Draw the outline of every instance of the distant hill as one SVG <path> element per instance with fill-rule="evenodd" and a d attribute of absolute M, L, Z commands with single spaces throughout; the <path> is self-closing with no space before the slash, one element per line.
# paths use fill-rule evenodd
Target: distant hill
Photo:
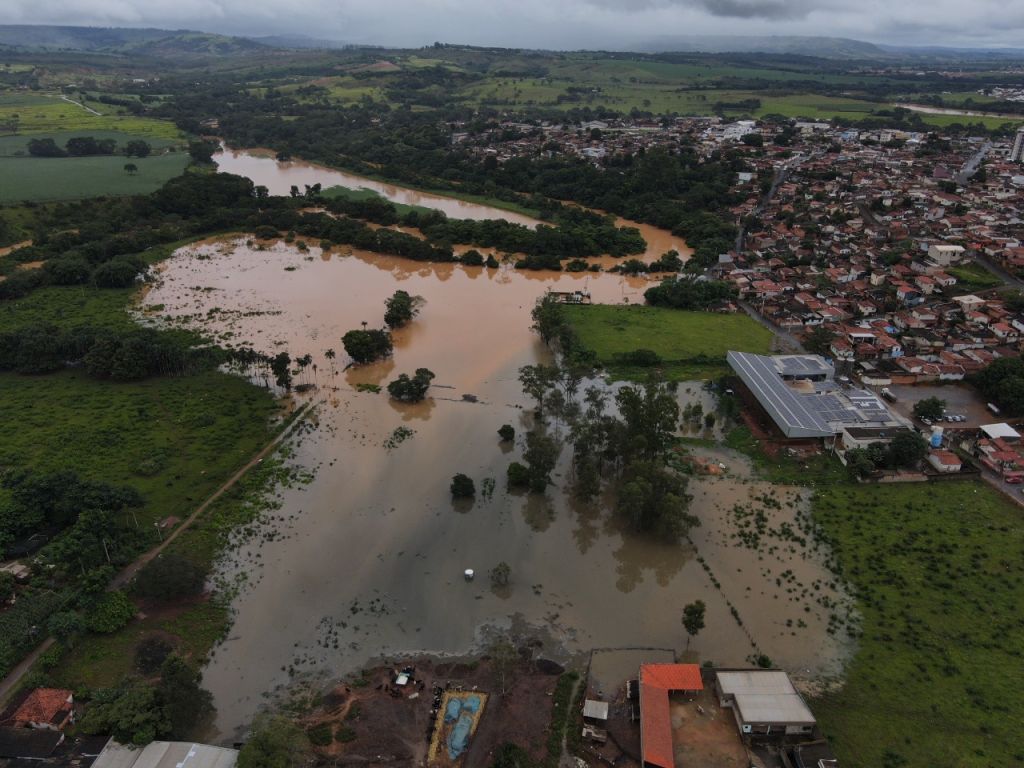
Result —
<path fill-rule="evenodd" d="M 259 53 L 269 50 L 268 46 L 249 39 L 185 30 L 84 27 L 37 25 L 0 25 L 0 45 L 7 49 L 26 51 L 69 51 L 141 55 L 161 58 L 216 55 L 221 56 Z"/>
<path fill-rule="evenodd" d="M 886 58 L 892 55 L 874 44 L 853 39 L 809 36 L 756 36 L 703 35 L 699 36 L 665 36 L 648 41 L 641 46 L 646 52 L 751 53 L 782 54 L 796 54 L 814 57 L 827 58 L 857 59 Z"/>
<path fill-rule="evenodd" d="M 349 44 L 342 41 L 316 38 L 299 34 L 287 34 L 283 35 L 272 35 L 246 38 L 262 45 L 283 49 L 316 49 L 327 50 L 348 48 Z"/>

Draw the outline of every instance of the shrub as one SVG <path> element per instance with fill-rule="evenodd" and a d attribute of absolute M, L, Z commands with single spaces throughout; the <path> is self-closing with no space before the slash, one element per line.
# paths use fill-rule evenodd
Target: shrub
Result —
<path fill-rule="evenodd" d="M 205 584 L 206 570 L 188 558 L 173 552 L 159 556 L 144 567 L 135 580 L 134 593 L 145 598 L 160 600 L 172 600 L 196 595 L 202 592 Z"/>
<path fill-rule="evenodd" d="M 453 476 L 450 487 L 451 495 L 455 498 L 469 498 L 475 496 L 475 485 L 473 479 L 464 474 L 460 473 Z"/>
<path fill-rule="evenodd" d="M 155 674 L 173 650 L 172 646 L 166 641 L 158 637 L 149 637 L 140 642 L 135 651 L 135 664 L 140 672 L 147 675 Z"/>
<path fill-rule="evenodd" d="M 485 263 L 482 254 L 473 248 L 462 255 L 460 260 L 464 265 L 471 266 L 481 266 Z"/>
<path fill-rule="evenodd" d="M 499 428 L 498 433 L 503 441 L 513 441 L 515 437 L 515 430 L 510 424 L 504 424 Z"/>
<path fill-rule="evenodd" d="M 254 232 L 255 238 L 263 240 L 276 239 L 279 235 L 279 231 L 274 227 L 266 225 L 262 225 L 255 227 Z"/>
<path fill-rule="evenodd" d="M 662 358 L 654 351 L 647 349 L 638 349 L 627 352 L 617 353 L 612 357 L 616 363 L 627 365 L 633 365 L 647 367 L 656 366 L 662 364 Z"/>
<path fill-rule="evenodd" d="M 315 746 L 327 746 L 333 741 L 333 735 L 331 727 L 329 723 L 321 723 L 307 729 L 306 734 L 311 744 Z"/>
<path fill-rule="evenodd" d="M 525 488 L 530 486 L 531 476 L 529 468 L 519 462 L 512 462 L 509 466 L 507 472 L 508 483 L 511 488 Z"/>
<path fill-rule="evenodd" d="M 135 607 L 124 593 L 120 591 L 107 592 L 96 601 L 86 617 L 86 625 L 89 630 L 96 633 L 107 634 L 112 633 L 126 626 L 135 614 Z"/>

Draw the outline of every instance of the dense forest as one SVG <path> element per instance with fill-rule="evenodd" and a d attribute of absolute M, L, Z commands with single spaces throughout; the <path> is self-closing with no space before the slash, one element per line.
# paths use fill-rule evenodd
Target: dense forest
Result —
<path fill-rule="evenodd" d="M 657 151 L 599 168 L 579 158 L 560 156 L 511 160 L 503 164 L 482 161 L 451 145 L 451 122 L 468 120 L 471 131 L 482 131 L 488 123 L 476 113 L 454 106 L 428 114 L 371 103 L 345 108 L 340 119 L 338 106 L 300 101 L 271 90 L 261 97 L 225 83 L 181 93 L 160 108 L 159 115 L 173 119 L 182 129 L 201 133 L 203 120 L 218 119 L 220 133 L 234 146 L 270 146 L 284 154 L 421 186 L 450 189 L 530 205 L 561 218 L 562 227 L 568 226 L 565 210 L 554 201 L 570 201 L 664 228 L 684 237 L 694 247 L 698 263 L 708 263 L 731 246 L 736 227 L 723 211 L 735 201 L 730 188 L 736 172 L 747 168 L 739 154 L 717 155 L 702 162 L 688 146 L 675 152 Z M 557 239 L 552 245 L 562 254 L 567 244 Z M 637 252 L 628 246 L 610 252 Z M 519 252 L 539 252 L 515 246 Z M 451 230 L 437 234 L 449 237 Z"/>

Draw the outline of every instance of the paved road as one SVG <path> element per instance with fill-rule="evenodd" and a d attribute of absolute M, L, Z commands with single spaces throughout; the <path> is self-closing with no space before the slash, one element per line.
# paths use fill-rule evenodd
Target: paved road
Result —
<path fill-rule="evenodd" d="M 977 170 L 986 155 L 993 146 L 991 142 L 987 141 L 973 156 L 967 160 L 957 175 L 956 178 L 957 183 L 961 185 L 966 185 L 970 178 Z"/>
<path fill-rule="evenodd" d="M 1008 286 L 1024 290 L 1024 281 L 1011 274 L 1001 266 L 991 261 L 986 256 L 980 255 L 973 259 L 983 268 L 991 274 L 1004 282 Z"/>
<path fill-rule="evenodd" d="M 786 181 L 791 171 L 799 168 L 803 161 L 817 157 L 819 153 L 813 153 L 805 158 L 801 153 L 791 157 L 775 170 L 771 187 L 758 203 L 751 215 L 758 215 L 768 205 L 780 186 Z M 741 225 L 737 234 L 735 249 L 737 253 L 742 252 L 745 244 L 745 228 Z"/>
<path fill-rule="evenodd" d="M 800 341 L 791 333 L 776 326 L 760 314 L 755 307 L 745 301 L 739 301 L 738 304 L 749 316 L 774 334 L 777 340 L 777 344 L 781 352 L 793 354 L 802 354 L 806 352 Z"/>
<path fill-rule="evenodd" d="M 300 408 L 291 424 L 279 434 L 237 471 L 156 547 L 143 554 L 117 574 L 107 589 L 112 590 L 125 586 L 135 575 L 143 567 L 168 547 L 182 532 L 186 530 L 218 499 L 235 485 L 250 470 L 270 454 L 279 444 L 293 433 L 295 429 L 317 403 L 311 402 Z M 0 682 L 0 705 L 16 690 L 18 686 L 40 656 L 56 642 L 54 638 L 48 637 L 41 643 Z"/>

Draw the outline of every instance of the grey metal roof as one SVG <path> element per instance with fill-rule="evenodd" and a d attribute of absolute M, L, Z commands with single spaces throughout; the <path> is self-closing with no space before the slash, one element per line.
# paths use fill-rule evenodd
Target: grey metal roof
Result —
<path fill-rule="evenodd" d="M 155 741 L 141 749 L 123 745 L 111 740 L 93 763 L 94 768 L 234 768 L 238 754 L 236 750 L 189 742 L 177 742 Z"/>
<path fill-rule="evenodd" d="M 811 724 L 816 722 L 814 716 L 795 689 L 787 674 L 780 670 L 751 670 L 731 672 L 722 671 L 717 674 L 718 684 L 723 694 L 732 696 L 742 721 L 746 723 Z"/>
<path fill-rule="evenodd" d="M 605 702 L 587 699 L 584 706 L 583 713 L 583 717 L 592 719 L 607 720 L 609 715 L 609 703 Z"/>
<path fill-rule="evenodd" d="M 772 358 L 775 367 L 783 376 L 798 376 L 825 375 L 831 377 L 834 369 L 821 356 L 803 355 L 785 355 Z"/>
<path fill-rule="evenodd" d="M 731 351 L 726 355 L 729 364 L 786 436 L 792 438 L 830 437 L 851 426 L 899 426 L 898 422 L 880 399 L 871 392 L 862 389 L 838 386 L 831 376 L 833 368 L 821 358 L 814 356 L 784 356 L 774 357 Z M 781 377 L 820 373 L 830 376 L 826 381 L 805 381 L 788 382 Z"/>
<path fill-rule="evenodd" d="M 806 402 L 807 398 L 796 393 L 782 380 L 770 357 L 733 351 L 727 351 L 727 362 L 751 391 L 787 437 L 798 438 L 829 437 L 836 433 Z"/>

